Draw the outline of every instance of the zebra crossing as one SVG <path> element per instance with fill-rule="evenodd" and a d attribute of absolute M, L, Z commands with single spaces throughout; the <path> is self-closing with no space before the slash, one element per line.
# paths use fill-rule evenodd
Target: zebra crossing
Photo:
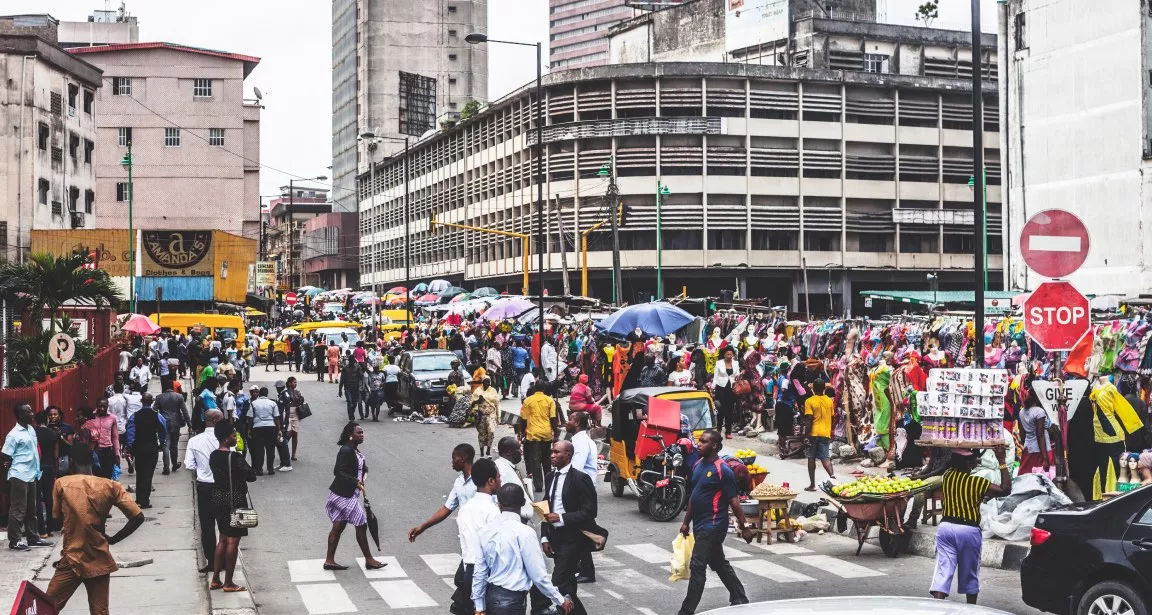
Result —
<path fill-rule="evenodd" d="M 459 561 L 458 553 L 427 554 L 379 557 L 388 566 L 379 570 L 367 570 L 363 558 L 356 558 L 357 566 L 339 573 L 322 570 L 323 559 L 287 561 L 289 576 L 308 615 L 325 615 L 392 610 L 408 613 L 441 612 L 448 606 L 454 586 L 453 580 Z M 627 605 L 644 615 L 652 612 L 638 605 L 646 604 L 644 598 L 658 592 L 684 591 L 686 584 L 674 584 L 668 580 L 671 549 L 651 543 L 610 545 L 604 553 L 595 553 L 598 583 L 580 586 L 579 595 L 586 605 L 601 604 L 605 607 Z M 724 547 L 729 560 L 745 582 L 791 584 L 887 576 L 884 572 L 835 556 L 815 552 L 813 548 L 791 543 L 749 544 L 733 540 Z M 709 573 L 705 590 L 725 591 L 715 574 Z M 374 591 L 354 591 L 358 601 L 351 599 L 348 589 L 365 583 Z"/>

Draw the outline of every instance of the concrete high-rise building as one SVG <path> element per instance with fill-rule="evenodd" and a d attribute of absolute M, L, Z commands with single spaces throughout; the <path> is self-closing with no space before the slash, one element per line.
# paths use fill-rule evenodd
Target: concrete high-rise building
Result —
<path fill-rule="evenodd" d="M 101 228 L 127 228 L 128 205 L 127 169 L 120 164 L 130 142 L 133 148 L 134 227 L 144 229 L 215 229 L 254 238 L 259 235 L 260 101 L 244 99 L 244 81 L 261 60 L 256 57 L 165 42 L 148 42 L 72 48 L 69 53 L 102 68 L 106 87 L 99 89 L 95 164 L 97 169 L 97 226 Z"/>
<path fill-rule="evenodd" d="M 96 178 L 93 150 L 96 134 L 95 98 L 102 82 L 100 69 L 63 51 L 57 44 L 57 21 L 48 14 L 0 17 L 0 76 L 8 84 L 4 104 L 0 104 L 0 124 L 6 127 L 5 138 L 0 141 L 0 261 L 18 259 L 29 251 L 31 229 L 93 228 Z"/>
<path fill-rule="evenodd" d="M 139 28 L 137 18 L 128 14 L 125 3 L 121 2 L 120 7 L 116 10 L 96 10 L 83 22 L 62 21 L 59 25 L 59 45 L 64 48 L 136 43 L 139 42 Z"/>
<path fill-rule="evenodd" d="M 636 15 L 638 11 L 625 5 L 627 0 L 550 0 L 549 23 L 550 27 L 549 60 L 551 70 L 557 70 L 605 65 L 609 58 L 608 32 L 611 27 Z"/>
<path fill-rule="evenodd" d="M 472 32 L 487 32 L 487 0 L 438 0 L 434 2 L 392 2 L 372 0 L 333 0 L 333 199 L 334 211 L 356 212 L 356 175 L 367 170 L 370 161 L 379 161 L 403 148 L 404 136 L 415 141 L 429 131 L 439 128 L 443 120 L 454 120 L 469 100 L 487 101 L 487 46 L 466 44 L 465 37 Z M 358 141 L 359 134 L 370 132 L 385 138 L 374 142 Z"/>

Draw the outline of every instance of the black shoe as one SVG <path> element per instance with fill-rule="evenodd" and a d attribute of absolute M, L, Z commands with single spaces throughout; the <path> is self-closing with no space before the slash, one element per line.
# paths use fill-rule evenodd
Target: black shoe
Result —
<path fill-rule="evenodd" d="M 30 551 L 30 546 L 22 541 L 18 542 L 12 543 L 9 544 L 9 550 L 16 551 Z"/>
<path fill-rule="evenodd" d="M 577 576 L 576 581 L 579 585 L 580 584 L 596 583 L 595 577 L 583 576 Z"/>
<path fill-rule="evenodd" d="M 153 505 L 149 504 L 140 504 L 137 506 L 141 509 L 151 509 Z"/>
<path fill-rule="evenodd" d="M 256 476 L 263 476 L 264 474 L 263 470 L 257 469 L 254 472 Z"/>
<path fill-rule="evenodd" d="M 37 538 L 39 539 L 33 541 L 29 541 L 27 547 L 50 547 L 54 546 L 55 542 L 41 539 Z"/>
<path fill-rule="evenodd" d="M 162 472 L 162 475 L 170 475 L 170 473 L 171 473 L 169 469 L 165 468 Z"/>

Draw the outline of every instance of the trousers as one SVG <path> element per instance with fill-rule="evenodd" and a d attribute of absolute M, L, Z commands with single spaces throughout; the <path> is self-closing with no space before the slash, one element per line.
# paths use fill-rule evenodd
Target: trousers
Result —
<path fill-rule="evenodd" d="M 9 500 L 10 504 L 8 522 L 8 536 L 10 544 L 15 544 L 23 536 L 28 541 L 33 542 L 39 540 L 39 534 L 37 530 L 37 518 L 38 490 L 36 481 L 27 482 L 14 478 L 9 478 Z"/>
<path fill-rule="evenodd" d="M 586 615 L 587 612 L 577 596 L 578 585 L 576 581 L 581 559 L 590 551 L 589 541 L 580 534 L 566 535 L 558 531 L 550 541 L 554 557 L 554 566 L 552 578 L 553 584 L 561 594 L 570 598 L 574 606 L 568 615 Z"/>
<path fill-rule="evenodd" d="M 693 615 L 700 601 L 706 582 L 707 568 L 712 568 L 719 576 L 730 595 L 730 605 L 747 604 L 748 600 L 744 588 L 724 554 L 723 543 L 727 533 L 726 528 L 696 532 L 690 567 L 691 574 L 687 594 L 679 611 L 679 615 Z"/>
<path fill-rule="evenodd" d="M 544 487 L 544 479 L 551 467 L 550 454 L 552 441 L 535 441 L 526 439 L 523 443 L 526 473 L 532 476 L 535 492 L 542 492 Z"/>
<path fill-rule="evenodd" d="M 449 612 L 455 615 L 473 615 L 475 612 L 474 604 L 471 598 L 471 593 L 474 569 L 474 565 L 470 564 L 465 564 L 461 561 L 454 576 L 454 580 L 455 590 L 451 597 L 451 603 Z"/>
<path fill-rule="evenodd" d="M 943 521 L 938 526 L 936 537 L 936 559 L 933 579 L 930 591 L 950 595 L 953 577 L 956 577 L 957 592 L 966 595 L 979 594 L 979 573 L 982 543 L 981 528 Z"/>
<path fill-rule="evenodd" d="M 41 466 L 42 475 L 37 484 L 38 497 L 37 508 L 38 513 L 37 518 L 39 531 L 45 533 L 56 530 L 57 523 L 52 519 L 54 485 L 59 470 L 54 466 Z"/>
<path fill-rule="evenodd" d="M 180 463 L 179 452 L 180 427 L 170 427 L 168 429 L 168 445 L 163 452 L 163 466 L 166 471 L 173 469 Z"/>
<path fill-rule="evenodd" d="M 197 521 L 199 526 L 201 545 L 206 560 L 209 565 L 213 564 L 215 548 L 217 544 L 216 531 L 216 523 L 211 501 L 212 494 L 214 487 L 213 483 L 208 483 L 197 481 L 195 487 L 197 514 Z"/>
<path fill-rule="evenodd" d="M 86 579 L 79 576 L 72 568 L 56 568 L 46 592 L 49 598 L 56 606 L 58 610 L 62 611 L 78 587 L 83 583 L 88 597 L 89 611 L 91 615 L 109 615 L 110 575 L 103 575 Z"/>
<path fill-rule="evenodd" d="M 158 450 L 139 450 L 134 452 L 134 457 L 136 461 L 136 501 L 139 506 L 150 506 L 150 496 L 152 489 L 153 478 L 160 455 Z"/>
<path fill-rule="evenodd" d="M 253 468 L 258 472 L 262 470 L 262 466 L 266 463 L 267 473 L 274 472 L 274 466 L 277 443 L 277 431 L 276 426 L 252 427 L 252 440 L 249 444 L 253 458 Z"/>
<path fill-rule="evenodd" d="M 115 457 L 113 447 L 105 447 L 103 448 L 98 448 L 96 452 L 100 467 L 94 469 L 95 475 L 108 479 L 111 479 L 112 474 L 115 463 Z"/>
<path fill-rule="evenodd" d="M 528 591 L 513 591 L 494 584 L 488 584 L 486 589 L 485 604 L 487 615 L 525 615 L 527 604 Z"/>

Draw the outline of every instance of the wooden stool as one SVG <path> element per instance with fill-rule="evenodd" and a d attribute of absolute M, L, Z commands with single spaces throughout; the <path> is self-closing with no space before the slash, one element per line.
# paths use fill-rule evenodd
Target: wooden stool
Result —
<path fill-rule="evenodd" d="M 942 515 L 942 490 L 936 490 L 925 494 L 925 506 L 922 515 L 921 523 L 928 524 L 930 519 L 933 526 L 938 526 L 939 520 Z"/>
<path fill-rule="evenodd" d="M 789 513 L 790 503 L 793 498 L 788 499 L 758 500 L 758 513 L 754 525 L 754 532 L 756 540 L 760 543 L 767 539 L 767 544 L 772 544 L 777 534 L 783 536 L 787 542 L 795 542 L 795 526 L 791 521 Z"/>

